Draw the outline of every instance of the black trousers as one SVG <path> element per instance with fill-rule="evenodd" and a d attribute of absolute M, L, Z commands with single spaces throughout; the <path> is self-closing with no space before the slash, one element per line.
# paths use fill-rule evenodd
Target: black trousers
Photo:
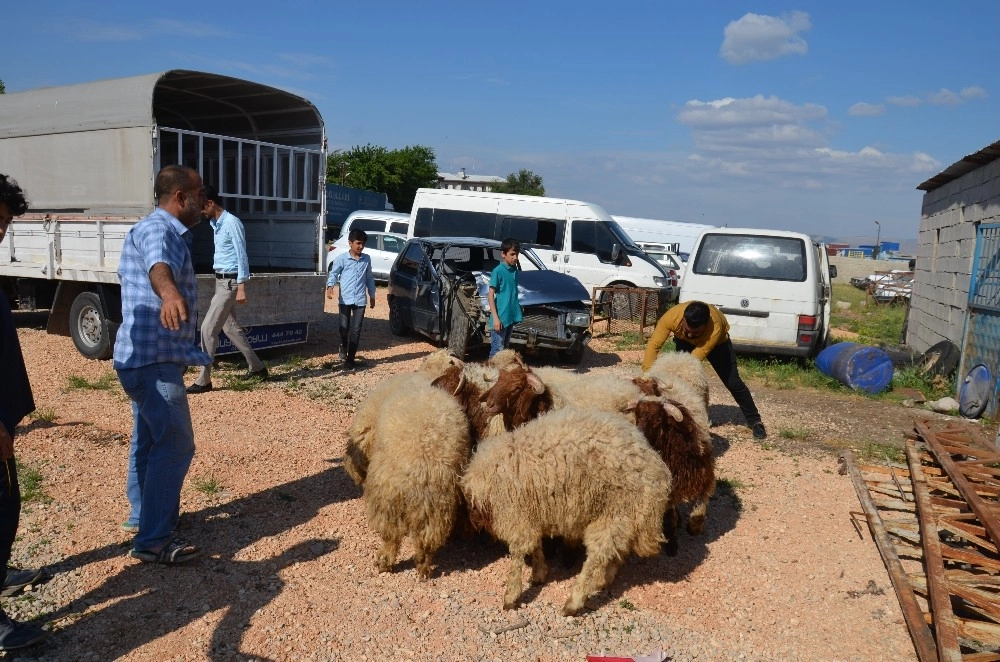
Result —
<path fill-rule="evenodd" d="M 360 341 L 361 331 L 366 309 L 365 305 L 342 305 L 338 306 L 340 314 L 339 325 L 339 331 L 341 339 L 340 353 L 345 356 L 345 363 L 350 364 L 354 363 L 357 349 Z"/>
<path fill-rule="evenodd" d="M 6 462 L 0 462 L 0 506 L 0 585 L 6 577 L 7 569 L 18 527 L 21 504 L 21 495 L 18 483 L 15 459 L 12 455 Z"/>
<path fill-rule="evenodd" d="M 707 359 L 723 383 L 732 395 L 740 409 L 748 425 L 761 422 L 761 417 L 749 389 L 743 381 L 738 372 L 737 361 L 731 340 L 727 338 L 725 342 L 719 344 L 707 355 Z M 676 350 L 690 353 L 696 348 L 691 344 L 675 337 L 674 341 Z"/>

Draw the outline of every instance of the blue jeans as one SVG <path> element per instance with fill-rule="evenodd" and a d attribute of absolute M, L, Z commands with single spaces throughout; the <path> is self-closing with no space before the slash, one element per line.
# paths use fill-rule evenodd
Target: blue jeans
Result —
<path fill-rule="evenodd" d="M 498 332 L 491 328 L 491 347 L 489 357 L 490 359 L 501 350 L 509 347 L 512 333 L 513 325 L 503 328 Z"/>
<path fill-rule="evenodd" d="M 171 363 L 157 363 L 138 368 L 116 370 L 125 393 L 131 398 L 134 423 L 129 460 L 127 491 L 132 510 L 130 518 L 137 517 L 139 528 L 134 543 L 135 550 L 145 551 L 157 548 L 168 542 L 177 522 L 181 489 L 195 450 L 192 425 L 183 378 L 184 366 Z"/>
<path fill-rule="evenodd" d="M 365 305 L 357 305 L 339 304 L 339 330 L 341 341 L 340 353 L 344 356 L 346 365 L 352 365 L 359 345 L 362 327 L 365 315 Z"/>

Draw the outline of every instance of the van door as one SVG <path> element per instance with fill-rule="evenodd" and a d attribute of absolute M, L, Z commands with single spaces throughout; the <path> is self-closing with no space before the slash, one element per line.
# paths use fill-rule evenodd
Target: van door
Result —
<path fill-rule="evenodd" d="M 591 295 L 594 288 L 619 280 L 620 273 L 619 268 L 613 259 L 613 249 L 616 244 L 620 252 L 624 250 L 614 235 L 602 221 L 596 220 L 572 219 L 569 225 L 569 239 L 567 243 L 570 247 L 563 259 L 563 272 L 575 277 L 582 282 Z"/>
<path fill-rule="evenodd" d="M 829 336 L 832 301 L 832 285 L 829 258 L 824 244 L 816 244 L 817 258 L 817 275 L 819 290 L 819 298 L 821 309 L 822 327 L 818 341 L 818 350 L 826 346 Z"/>

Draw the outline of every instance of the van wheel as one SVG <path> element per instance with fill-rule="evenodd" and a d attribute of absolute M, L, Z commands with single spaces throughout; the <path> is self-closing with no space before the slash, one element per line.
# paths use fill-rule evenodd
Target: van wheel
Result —
<path fill-rule="evenodd" d="M 960 356 L 960 352 L 955 344 L 947 340 L 943 340 L 930 347 L 921 357 L 917 365 L 918 373 L 927 377 L 943 376 L 950 377 L 957 368 Z"/>
<path fill-rule="evenodd" d="M 100 360 L 111 358 L 112 354 L 112 347 L 107 322 L 101 304 L 100 299 L 96 293 L 87 291 L 80 294 L 75 298 L 70 308 L 69 319 L 70 334 L 77 349 L 86 358 Z"/>
<path fill-rule="evenodd" d="M 391 334 L 395 336 L 404 336 L 408 334 L 408 329 L 403 319 L 403 315 L 400 304 L 395 299 L 389 300 L 389 329 Z"/>
<path fill-rule="evenodd" d="M 601 307 L 604 315 L 613 319 L 630 319 L 634 316 L 636 307 L 634 300 L 635 296 L 625 291 L 625 290 L 634 286 L 628 283 L 613 283 L 609 288 L 602 291 L 600 302 Z"/>

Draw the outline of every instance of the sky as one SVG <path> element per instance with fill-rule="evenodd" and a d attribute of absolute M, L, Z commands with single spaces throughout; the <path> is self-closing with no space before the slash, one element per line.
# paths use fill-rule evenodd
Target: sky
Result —
<path fill-rule="evenodd" d="M 315 104 L 323 117 L 331 150 L 370 144 L 395 149 L 415 144 L 433 148 L 440 171 L 503 176 L 525 167 L 542 177 L 548 195 L 597 203 L 613 214 L 743 227 L 796 230 L 819 236 L 915 241 L 923 194 L 916 186 L 971 153 L 1000 139 L 1000 41 L 991 33 L 1000 23 L 1000 2 L 981 0 L 945 3 L 916 0 L 792 2 L 590 2 L 420 3 L 385 0 L 376 3 L 244 2 L 94 3 L 39 1 L 6 3 L 0 55 L 0 77 L 9 92 L 180 69 L 193 69 L 246 79 L 294 92 Z"/>

